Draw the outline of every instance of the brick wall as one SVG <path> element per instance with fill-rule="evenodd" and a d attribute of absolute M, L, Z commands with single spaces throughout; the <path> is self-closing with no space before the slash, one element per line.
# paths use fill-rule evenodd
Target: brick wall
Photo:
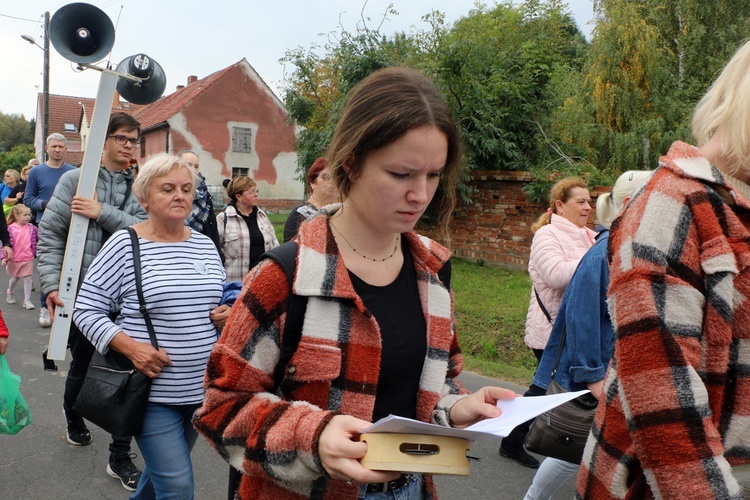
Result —
<path fill-rule="evenodd" d="M 532 236 L 530 227 L 546 209 L 547 205 L 529 201 L 522 188 L 533 179 L 530 172 L 476 171 L 473 174 L 473 185 L 477 190 L 470 205 L 458 205 L 451 226 L 451 246 L 455 256 L 474 261 L 482 260 L 490 264 L 515 269 L 527 269 Z M 590 189 L 593 209 L 599 193 L 608 192 L 606 188 Z M 590 227 L 594 228 L 595 209 L 590 218 Z"/>

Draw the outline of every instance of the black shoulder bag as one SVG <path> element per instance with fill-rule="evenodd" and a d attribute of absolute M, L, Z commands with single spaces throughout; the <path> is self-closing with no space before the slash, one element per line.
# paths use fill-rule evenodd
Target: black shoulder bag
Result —
<path fill-rule="evenodd" d="M 95 352 L 90 362 L 82 387 L 73 407 L 78 414 L 114 435 L 131 436 L 140 434 L 144 415 L 150 392 L 152 379 L 136 369 L 129 358 L 111 349 L 105 355 Z M 152 322 L 147 310 L 142 290 L 140 252 L 137 234 L 130 226 L 128 230 L 131 237 L 136 288 L 140 305 L 139 309 L 144 318 L 149 334 L 152 346 L 158 350 L 158 345 Z"/>
<path fill-rule="evenodd" d="M 591 393 L 587 393 L 552 409 L 536 417 L 533 422 L 527 434 L 525 441 L 525 447 L 528 451 L 574 463 L 580 463 L 583 456 L 584 449 L 594 418 L 597 407 L 598 401 Z M 564 346 L 567 332 L 563 329 L 546 394 L 549 395 L 569 392 L 554 380 Z"/>

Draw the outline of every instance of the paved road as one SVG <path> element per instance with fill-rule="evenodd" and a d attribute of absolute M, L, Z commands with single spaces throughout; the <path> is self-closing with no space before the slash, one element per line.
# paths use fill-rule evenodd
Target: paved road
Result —
<path fill-rule="evenodd" d="M 32 409 L 34 423 L 14 436 L 0 435 L 0 500 L 52 499 L 126 499 L 129 493 L 117 481 L 107 476 L 105 469 L 108 456 L 109 435 L 92 425 L 93 444 L 83 447 L 75 447 L 67 444 L 61 406 L 67 362 L 58 362 L 59 372 L 42 370 L 41 353 L 48 343 L 49 329 L 38 326 L 38 310 L 25 311 L 20 304 L 8 305 L 0 293 L 1 308 L 11 332 L 10 346 L 6 357 L 12 370 L 22 376 L 22 393 Z M 448 500 L 499 499 L 521 499 L 533 477 L 534 471 L 500 457 L 497 451 L 499 441 L 490 439 L 473 443 L 470 454 L 481 459 L 471 463 L 471 476 L 441 476 L 437 479 L 440 497 Z M 196 479 L 196 499 L 226 499 L 227 466 L 200 437 L 192 455 Z M 475 390 L 483 385 L 501 385 L 522 392 L 523 388 L 466 372 L 460 379 L 470 389 Z M 568 484 L 555 498 L 573 498 L 573 484 Z M 135 461 L 142 467 L 143 461 L 138 457 Z M 38 294 L 34 293 L 34 302 L 38 302 Z M 7 279 L 2 272 L 3 283 Z"/>

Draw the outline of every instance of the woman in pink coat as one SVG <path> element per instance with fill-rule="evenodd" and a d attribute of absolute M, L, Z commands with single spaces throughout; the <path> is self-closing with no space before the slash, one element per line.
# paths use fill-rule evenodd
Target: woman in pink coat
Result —
<path fill-rule="evenodd" d="M 534 233 L 531 249 L 529 265 L 532 287 L 526 322 L 525 342 L 532 350 L 539 362 L 549 337 L 566 288 L 584 254 L 594 243 L 596 233 L 586 226 L 591 211 L 590 198 L 586 183 L 581 178 L 563 178 L 550 189 L 550 206 L 531 228 Z M 501 442 L 500 455 L 513 459 L 523 466 L 533 468 L 539 467 L 539 461 L 525 451 L 523 445 L 531 420 L 517 427 Z M 545 395 L 545 390 L 532 384 L 525 396 Z"/>

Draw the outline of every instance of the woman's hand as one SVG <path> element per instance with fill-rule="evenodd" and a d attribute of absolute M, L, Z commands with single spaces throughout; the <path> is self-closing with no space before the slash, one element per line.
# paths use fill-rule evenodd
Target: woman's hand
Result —
<path fill-rule="evenodd" d="M 2 355 L 6 352 L 8 344 L 8 337 L 0 337 L 0 355 Z"/>
<path fill-rule="evenodd" d="M 121 353 L 130 359 L 133 363 L 136 369 L 145 374 L 151 378 L 157 377 L 160 373 L 163 366 L 171 366 L 171 361 L 166 352 L 162 349 L 156 350 L 150 343 L 138 342 L 121 330 L 113 338 L 109 344 L 109 348 Z"/>
<path fill-rule="evenodd" d="M 603 392 L 604 383 L 604 379 L 595 382 L 587 384 L 587 388 L 591 391 L 592 395 L 599 401 L 601 401 L 604 395 Z"/>
<path fill-rule="evenodd" d="M 210 320 L 211 320 L 218 331 L 221 332 L 227 321 L 230 315 L 232 308 L 228 305 L 220 305 L 212 310 L 209 315 Z"/>
<path fill-rule="evenodd" d="M 358 460 L 365 456 L 367 449 L 367 443 L 356 441 L 361 429 L 369 427 L 372 423 L 346 415 L 337 415 L 331 419 L 321 434 L 318 445 L 318 450 L 322 465 L 330 476 L 335 479 L 345 481 L 353 480 L 362 483 L 381 483 L 393 480 L 399 477 L 399 472 L 372 471 L 362 466 Z"/>
<path fill-rule="evenodd" d="M 481 420 L 489 418 L 495 418 L 501 415 L 501 411 L 496 405 L 497 401 L 501 399 L 513 399 L 519 395 L 510 390 L 499 387 L 491 386 L 486 386 L 467 397 L 459 400 L 453 405 L 450 411 L 450 421 L 453 428 L 464 428 Z"/>

